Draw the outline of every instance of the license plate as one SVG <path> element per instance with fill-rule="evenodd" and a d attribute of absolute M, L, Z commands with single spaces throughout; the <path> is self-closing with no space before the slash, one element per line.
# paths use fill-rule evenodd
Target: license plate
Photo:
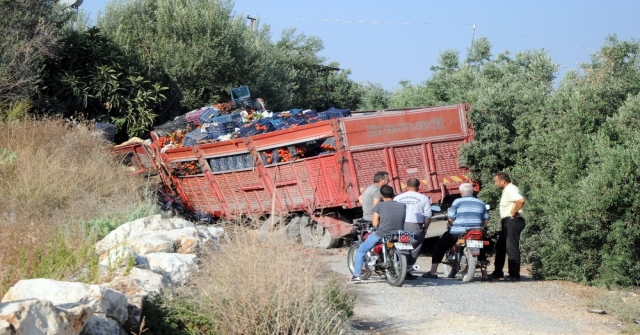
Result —
<path fill-rule="evenodd" d="M 483 248 L 483 241 L 477 240 L 467 240 L 466 245 L 470 248 Z"/>
<path fill-rule="evenodd" d="M 396 249 L 401 250 L 412 250 L 414 249 L 411 243 L 395 243 L 394 245 Z"/>

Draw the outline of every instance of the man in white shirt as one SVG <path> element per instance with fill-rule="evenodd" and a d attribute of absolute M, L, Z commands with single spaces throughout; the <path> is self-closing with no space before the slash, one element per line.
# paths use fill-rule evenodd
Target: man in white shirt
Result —
<path fill-rule="evenodd" d="M 511 180 L 508 174 L 504 172 L 499 172 L 494 175 L 494 183 L 498 188 L 502 189 L 502 193 L 499 210 L 501 219 L 502 228 L 495 246 L 496 253 L 495 264 L 495 269 L 491 276 L 495 279 L 499 279 L 504 278 L 503 270 L 505 259 L 505 252 L 508 256 L 508 264 L 509 280 L 517 281 L 520 280 L 520 246 L 519 248 L 520 235 L 525 226 L 525 221 L 522 210 L 525 203 L 525 199 L 521 194 L 519 189 L 511 183 Z"/>
<path fill-rule="evenodd" d="M 392 200 L 405 204 L 406 208 L 404 230 L 409 232 L 414 233 L 417 245 L 410 253 L 405 253 L 407 256 L 407 264 L 410 268 L 415 264 L 420 253 L 421 247 L 426 235 L 426 232 L 430 224 L 432 214 L 431 207 L 431 203 L 429 197 L 418 192 L 421 182 L 417 179 L 409 179 L 407 182 L 407 191 L 397 196 Z M 419 277 L 407 272 L 405 279 L 412 280 Z"/>

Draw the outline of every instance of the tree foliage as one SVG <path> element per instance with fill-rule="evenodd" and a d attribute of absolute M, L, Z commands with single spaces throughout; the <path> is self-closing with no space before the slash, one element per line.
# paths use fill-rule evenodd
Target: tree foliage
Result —
<path fill-rule="evenodd" d="M 78 113 L 89 119 L 114 123 L 129 136 L 143 135 L 153 123 L 156 117 L 155 111 L 165 98 L 163 92 L 166 88 L 145 78 L 142 73 L 140 64 L 134 58 L 124 55 L 113 42 L 101 34 L 97 28 L 92 28 L 82 32 L 71 32 L 59 42 L 58 57 L 48 57 L 44 62 L 43 81 L 48 85 L 41 91 L 40 110 L 49 114 L 60 114 L 64 116 L 71 116 Z"/>
<path fill-rule="evenodd" d="M 611 35 L 602 47 L 590 60 L 555 83 L 558 67 L 543 50 L 525 51 L 511 55 L 508 51 L 492 57 L 489 41 L 484 38 L 476 40 L 462 63 L 456 50 L 449 50 L 442 53 L 431 78 L 416 86 L 402 81 L 398 89 L 390 93 L 390 107 L 405 107 L 415 105 L 437 105 L 470 102 L 472 107 L 469 117 L 475 132 L 475 140 L 461 148 L 460 160 L 484 186 L 479 196 L 496 206 L 500 192 L 491 184 L 492 173 L 503 170 L 510 172 L 514 181 L 525 193 L 527 226 L 521 239 L 525 259 L 534 265 L 534 276 L 564 279 L 609 285 L 640 285 L 640 221 L 637 214 L 640 210 L 640 202 L 636 194 L 640 186 L 640 150 L 637 145 L 640 137 L 640 43 L 636 41 L 621 41 Z M 492 228 L 497 230 L 497 219 L 493 218 Z"/>
<path fill-rule="evenodd" d="M 348 79 L 349 72 L 330 73 L 327 80 L 322 70 L 325 59 L 317 54 L 323 49 L 323 42 L 316 37 L 299 34 L 293 29 L 285 30 L 278 41 L 272 43 L 270 28 L 256 23 L 251 29 L 246 25 L 244 17 L 232 15 L 232 1 L 208 0 L 182 1 L 163 0 L 133 0 L 111 2 L 103 15 L 98 18 L 98 25 L 126 54 L 139 58 L 151 78 L 165 82 L 169 86 L 168 103 L 163 107 L 168 114 L 176 114 L 214 102 L 229 100 L 230 88 L 248 85 L 253 96 L 265 98 L 270 109 L 278 109 L 320 107 L 324 104 L 339 103 L 355 108 L 360 101 L 355 93 L 360 87 Z"/>

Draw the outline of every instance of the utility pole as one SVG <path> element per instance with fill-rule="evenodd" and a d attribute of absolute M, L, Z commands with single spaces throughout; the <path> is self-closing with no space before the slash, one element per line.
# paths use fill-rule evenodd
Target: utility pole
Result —
<path fill-rule="evenodd" d="M 250 29 L 253 29 L 253 25 L 255 20 L 256 20 L 256 18 L 251 16 L 252 15 L 247 15 L 246 19 L 250 20 Z"/>

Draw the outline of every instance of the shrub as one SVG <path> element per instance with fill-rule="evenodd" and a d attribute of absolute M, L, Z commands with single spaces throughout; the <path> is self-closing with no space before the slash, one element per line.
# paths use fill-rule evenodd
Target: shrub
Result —
<path fill-rule="evenodd" d="M 313 253 L 296 245 L 290 245 L 277 236 L 258 235 L 248 232 L 234 234 L 218 250 L 203 257 L 202 269 L 193 279 L 191 285 L 178 289 L 166 297 L 166 306 L 175 321 L 182 323 L 188 332 L 194 334 L 320 334 L 339 333 L 348 327 L 347 317 L 353 315 L 354 299 L 343 291 L 343 287 L 332 277 L 327 277 L 321 263 Z"/>

